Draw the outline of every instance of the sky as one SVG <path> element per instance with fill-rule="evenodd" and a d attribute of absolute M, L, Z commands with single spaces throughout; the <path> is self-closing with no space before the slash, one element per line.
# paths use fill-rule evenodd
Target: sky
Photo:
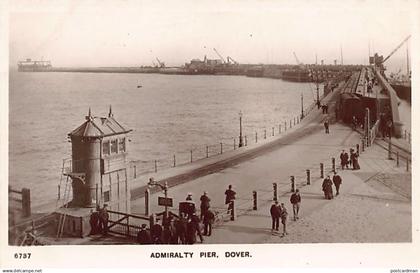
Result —
<path fill-rule="evenodd" d="M 366 64 L 370 45 L 371 52 L 376 51 L 386 56 L 405 38 L 413 32 L 412 26 L 419 22 L 419 16 L 415 12 L 420 9 L 419 1 L 267 1 L 125 1 L 121 0 L 109 1 L 12 1 L 9 10 L 9 53 L 11 66 L 26 58 L 50 60 L 54 66 L 129 66 L 152 65 L 156 57 L 170 66 L 179 66 L 195 58 L 203 59 L 204 55 L 212 59 L 218 58 L 213 48 L 217 49 L 225 58 L 229 56 L 241 63 L 249 63 L 296 64 L 293 51 L 302 63 L 315 63 L 315 56 L 331 64 L 335 58 L 340 62 L 340 47 L 342 48 L 344 64 Z M 404 45 L 389 61 L 390 66 L 406 68 L 406 46 Z"/>

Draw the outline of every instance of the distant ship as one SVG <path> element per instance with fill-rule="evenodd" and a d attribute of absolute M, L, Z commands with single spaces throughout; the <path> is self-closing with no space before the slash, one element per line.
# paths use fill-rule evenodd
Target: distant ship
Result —
<path fill-rule="evenodd" d="M 411 103 L 411 79 L 410 74 L 408 77 L 407 75 L 399 76 L 397 72 L 396 74 L 391 73 L 390 78 L 388 78 L 388 81 L 393 88 L 396 92 L 398 96 L 398 97 Z"/>
<path fill-rule="evenodd" d="M 52 68 L 51 62 L 49 61 L 39 61 L 28 59 L 24 60 L 26 61 L 19 61 L 18 64 L 18 71 L 21 72 L 39 72 L 50 71 Z"/>

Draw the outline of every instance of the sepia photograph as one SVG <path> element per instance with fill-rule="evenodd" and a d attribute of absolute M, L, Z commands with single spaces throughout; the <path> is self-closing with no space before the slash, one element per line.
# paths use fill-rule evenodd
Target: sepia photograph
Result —
<path fill-rule="evenodd" d="M 412 181 L 415 126 L 412 85 L 416 88 L 414 68 L 418 68 L 419 1 L 320 1 L 121 1 L 21 1 L 2 2 L 1 24 L 6 40 L 2 45 L 2 147 L 2 219 L 2 248 L 11 249 L 15 259 L 31 259 L 31 252 L 73 249 L 94 250 L 106 245 L 107 256 L 122 248 L 144 260 L 202 259 L 206 260 L 235 259 L 236 263 L 249 262 L 267 252 L 292 246 L 307 247 L 321 255 L 323 247 L 375 247 L 385 244 L 389 255 L 393 247 L 407 250 L 406 267 L 417 271 L 419 263 L 412 260 L 418 241 L 419 226 L 414 211 L 419 211 Z"/>

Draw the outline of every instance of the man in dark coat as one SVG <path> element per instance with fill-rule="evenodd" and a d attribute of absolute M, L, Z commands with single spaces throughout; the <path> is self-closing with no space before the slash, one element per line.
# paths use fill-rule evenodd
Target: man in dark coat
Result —
<path fill-rule="evenodd" d="M 300 218 L 299 217 L 298 215 L 300 207 L 301 199 L 301 198 L 300 194 L 299 189 L 296 189 L 295 193 L 292 194 L 290 198 L 290 201 L 293 207 L 294 222 L 295 221 Z"/>
<path fill-rule="evenodd" d="M 333 184 L 330 178 L 330 176 L 327 176 L 324 180 L 322 185 L 322 189 L 324 193 L 325 199 L 326 199 L 330 200 L 333 199 L 333 195 L 332 184 Z"/>
<path fill-rule="evenodd" d="M 327 134 L 329 134 L 329 122 L 327 118 L 324 122 L 325 132 Z"/>
<path fill-rule="evenodd" d="M 187 218 L 186 218 L 184 213 L 181 213 L 179 219 L 175 221 L 175 233 L 176 241 L 178 244 L 178 240 L 181 244 L 186 244 L 186 240 L 187 224 Z"/>
<path fill-rule="evenodd" d="M 108 231 L 108 224 L 109 214 L 107 210 L 107 204 L 104 204 L 102 209 L 100 209 L 99 214 L 99 221 L 102 232 L 106 235 Z"/>
<path fill-rule="evenodd" d="M 343 149 L 340 155 L 340 163 L 342 170 L 344 170 L 344 166 L 345 168 L 347 161 L 346 163 L 345 152 Z"/>
<path fill-rule="evenodd" d="M 339 189 L 342 182 L 342 178 L 340 177 L 341 176 L 336 173 L 338 172 L 334 172 L 333 181 L 334 184 L 336 189 L 336 195 L 339 195 Z"/>
<path fill-rule="evenodd" d="M 207 209 L 203 217 L 204 230 L 204 234 L 203 235 L 207 236 L 211 236 L 212 230 L 212 226 L 214 222 L 215 218 L 215 216 L 211 209 Z"/>
<path fill-rule="evenodd" d="M 187 223 L 186 234 L 186 243 L 189 244 L 195 244 L 196 242 L 196 224 L 191 220 L 193 219 L 189 218 Z"/>
<path fill-rule="evenodd" d="M 159 222 L 159 219 L 156 219 L 156 223 L 152 226 L 150 230 L 153 243 L 154 244 L 160 244 L 162 243 L 162 239 L 163 229 Z"/>
<path fill-rule="evenodd" d="M 97 210 L 95 211 L 91 210 L 90 220 L 89 221 L 91 229 L 89 235 L 93 235 L 98 233 L 99 231 L 99 211 Z"/>
<path fill-rule="evenodd" d="M 201 203 L 200 206 L 201 213 L 200 215 L 200 219 L 204 219 L 203 218 L 206 212 L 210 207 L 210 203 L 211 199 L 207 196 L 207 193 L 206 190 L 200 198 Z"/>
<path fill-rule="evenodd" d="M 137 235 L 137 242 L 140 244 L 144 245 L 148 244 L 152 244 L 152 241 L 151 236 L 149 230 L 147 230 L 147 225 L 143 223 L 140 229 L 140 230 Z"/>
<path fill-rule="evenodd" d="M 229 185 L 227 190 L 225 192 L 226 197 L 225 200 L 225 204 L 229 205 L 228 206 L 228 214 L 233 209 L 232 205 L 232 201 L 236 199 L 235 198 L 236 192 L 232 190 L 232 185 Z"/>
<path fill-rule="evenodd" d="M 275 201 L 272 205 L 270 209 L 270 212 L 272 220 L 272 232 L 277 231 L 279 231 L 279 221 L 281 214 L 281 208 L 279 205 L 278 201 Z"/>

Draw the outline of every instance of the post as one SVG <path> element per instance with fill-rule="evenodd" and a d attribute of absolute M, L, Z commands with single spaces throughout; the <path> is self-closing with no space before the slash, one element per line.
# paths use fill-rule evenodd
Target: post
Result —
<path fill-rule="evenodd" d="M 193 152 L 194 151 L 190 150 L 190 161 L 192 164 L 193 160 Z"/>
<path fill-rule="evenodd" d="M 294 176 L 290 176 L 291 180 L 291 192 L 295 192 L 295 177 Z"/>
<path fill-rule="evenodd" d="M 31 204 L 30 193 L 30 189 L 26 188 L 22 188 L 22 209 L 23 215 L 24 217 L 28 217 L 31 216 Z"/>
<path fill-rule="evenodd" d="M 272 127 L 272 136 L 274 136 L 274 127 Z"/>
<path fill-rule="evenodd" d="M 312 184 L 310 182 L 310 170 L 308 169 L 306 170 L 307 180 L 307 185 L 308 185 Z"/>
<path fill-rule="evenodd" d="M 176 167 L 176 157 L 177 156 L 173 155 L 173 167 Z"/>
<path fill-rule="evenodd" d="M 333 156 L 332 161 L 332 171 L 335 172 L 336 170 L 335 163 L 335 159 Z"/>
<path fill-rule="evenodd" d="M 266 129 L 264 129 L 264 139 L 266 139 Z"/>
<path fill-rule="evenodd" d="M 296 117 L 294 117 L 293 121 L 293 125 L 296 125 Z"/>
<path fill-rule="evenodd" d="M 360 145 L 358 144 L 356 144 L 356 149 L 358 156 L 360 153 Z"/>
<path fill-rule="evenodd" d="M 281 127 L 280 123 L 278 127 L 279 129 L 279 134 L 281 134 Z"/>
<path fill-rule="evenodd" d="M 407 130 L 404 130 L 404 139 L 407 139 Z"/>
<path fill-rule="evenodd" d="M 136 178 L 136 165 L 134 165 L 134 178 Z"/>
<path fill-rule="evenodd" d="M 257 210 L 257 191 L 253 191 L 253 210 Z"/>
<path fill-rule="evenodd" d="M 58 185 L 58 199 L 59 201 L 61 196 L 60 189 L 60 185 Z"/>
<path fill-rule="evenodd" d="M 209 156 L 209 148 L 207 144 L 206 146 L 206 158 L 210 157 Z"/>
<path fill-rule="evenodd" d="M 290 128 L 292 128 L 292 121 L 290 119 Z"/>
<path fill-rule="evenodd" d="M 233 147 L 235 151 L 236 149 L 236 139 L 234 137 L 233 141 L 234 139 L 234 142 Z"/>
<path fill-rule="evenodd" d="M 246 135 L 244 136 L 245 142 L 245 146 L 247 146 L 247 136 Z"/>
<path fill-rule="evenodd" d="M 362 152 L 366 151 L 365 150 L 365 139 L 364 138 L 361 140 L 362 144 Z"/>
<path fill-rule="evenodd" d="M 258 137 L 257 136 L 257 132 L 255 132 L 255 141 L 257 144 Z"/>
<path fill-rule="evenodd" d="M 396 159 L 397 167 L 399 167 L 399 153 L 397 150 L 396 155 Z"/>
<path fill-rule="evenodd" d="M 323 163 L 320 163 L 320 178 L 324 178 L 324 167 Z"/>
<path fill-rule="evenodd" d="M 95 199 L 96 205 L 99 205 L 98 194 L 98 184 L 96 183 L 95 191 L 95 195 L 96 201 Z M 90 196 L 89 195 L 89 200 L 91 200 Z M 90 204 L 90 201 L 89 202 Z"/>
<path fill-rule="evenodd" d="M 406 159 L 406 171 L 408 172 L 410 168 L 410 167 L 409 164 L 410 166 L 409 158 L 408 156 Z"/>
<path fill-rule="evenodd" d="M 276 201 L 278 200 L 277 195 L 277 183 L 273 183 L 273 200 Z"/>
<path fill-rule="evenodd" d="M 370 132 L 370 110 L 371 109 L 367 108 L 365 110 L 365 128 L 364 126 L 365 135 L 367 139 L 368 146 L 370 146 L 371 141 Z"/>
<path fill-rule="evenodd" d="M 223 154 L 223 144 L 221 141 L 220 146 L 220 153 Z"/>
<path fill-rule="evenodd" d="M 240 110 L 239 114 L 240 128 L 239 143 L 238 148 L 243 147 L 243 143 L 242 128 L 242 113 Z"/>
<path fill-rule="evenodd" d="M 149 216 L 150 212 L 150 190 L 148 187 L 145 191 L 145 215 L 148 216 Z"/>
<path fill-rule="evenodd" d="M 155 173 L 157 173 L 157 160 L 154 160 L 154 163 Z"/>
<path fill-rule="evenodd" d="M 233 222 L 236 218 L 236 211 L 235 204 L 235 200 L 232 200 L 231 203 L 231 219 Z"/>
<path fill-rule="evenodd" d="M 164 218 L 167 219 L 168 217 L 168 209 L 167 202 L 168 196 L 167 198 L 168 194 L 167 196 L 168 187 L 167 183 L 165 180 L 164 188 L 165 204 L 165 213 Z"/>
<path fill-rule="evenodd" d="M 408 143 L 411 144 L 411 134 L 409 131 L 408 136 Z"/>
<path fill-rule="evenodd" d="M 391 135 L 388 140 L 388 159 L 391 160 L 392 158 L 392 152 L 391 139 Z"/>
<path fill-rule="evenodd" d="M 151 228 L 154 224 L 156 221 L 156 216 L 154 213 L 150 215 L 149 220 L 149 228 Z"/>
<path fill-rule="evenodd" d="M 285 120 L 284 125 L 284 131 L 287 131 L 287 122 Z"/>

